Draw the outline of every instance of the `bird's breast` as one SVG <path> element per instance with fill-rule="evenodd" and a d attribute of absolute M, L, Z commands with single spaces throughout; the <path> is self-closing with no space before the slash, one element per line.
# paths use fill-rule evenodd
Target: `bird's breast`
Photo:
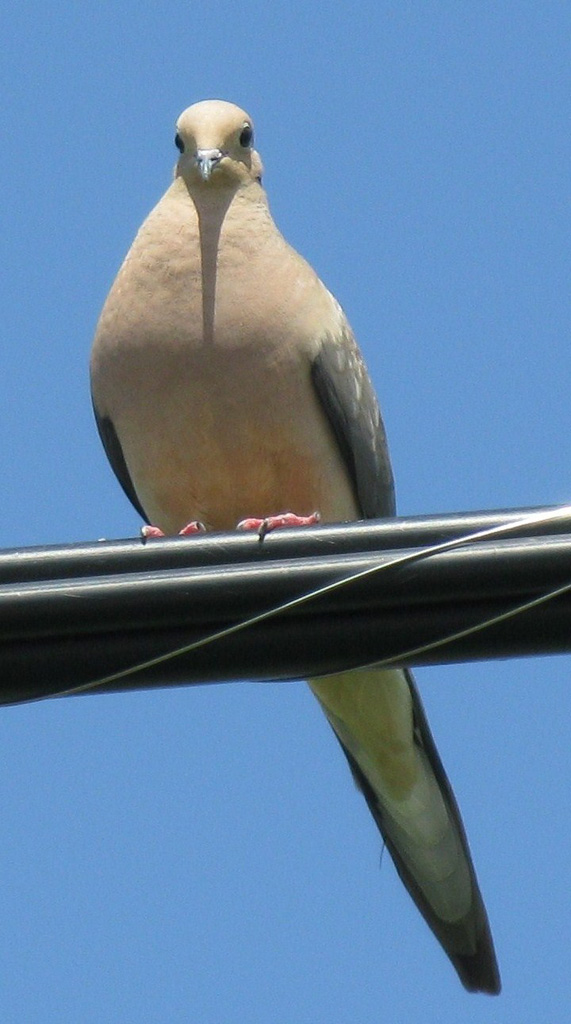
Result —
<path fill-rule="evenodd" d="M 211 529 L 232 529 L 240 519 L 291 510 L 304 515 L 319 509 L 326 519 L 353 519 L 354 504 L 337 449 L 332 445 L 329 427 L 313 391 L 308 364 L 272 350 L 271 346 L 233 339 L 222 345 L 194 345 L 177 351 L 174 346 L 168 358 L 142 372 L 139 364 L 135 384 L 122 404 L 123 420 L 117 427 L 129 470 L 143 507 L 151 520 L 167 532 L 175 532 L 191 519 L 198 519 Z"/>

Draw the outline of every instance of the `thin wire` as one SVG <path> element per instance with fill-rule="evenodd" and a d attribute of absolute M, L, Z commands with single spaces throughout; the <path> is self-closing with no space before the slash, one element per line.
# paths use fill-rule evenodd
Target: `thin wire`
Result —
<path fill-rule="evenodd" d="M 549 591 L 533 599 L 524 602 L 481 622 L 438 639 L 408 650 L 399 652 L 395 655 L 359 667 L 364 668 L 381 667 L 394 664 L 395 661 L 407 660 L 411 657 L 423 654 L 478 632 L 514 617 L 561 595 L 571 591 L 571 582 Z"/>
<path fill-rule="evenodd" d="M 571 504 L 546 512 L 532 513 L 514 522 L 501 524 L 430 546 L 421 550 L 404 554 L 366 568 L 258 613 L 239 622 L 207 635 L 193 642 L 90 682 L 43 697 L 69 696 L 97 689 L 133 675 L 222 640 L 317 598 L 384 570 L 421 560 L 476 541 L 512 532 L 533 525 L 540 524 L 566 517 L 571 513 Z M 389 658 L 373 662 L 375 666 L 391 665 L 404 658 L 423 653 L 489 627 L 543 603 L 571 589 L 570 582 L 564 585 L 468 628 L 410 650 L 396 653 Z"/>

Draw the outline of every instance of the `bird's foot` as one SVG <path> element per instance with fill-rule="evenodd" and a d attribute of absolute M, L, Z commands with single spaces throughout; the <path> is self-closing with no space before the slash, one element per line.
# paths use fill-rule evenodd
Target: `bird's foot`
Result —
<path fill-rule="evenodd" d="M 266 534 L 278 528 L 289 527 L 310 526 L 320 522 L 320 515 L 317 511 L 312 514 L 305 516 L 300 516 L 291 512 L 287 512 L 262 518 L 248 518 L 241 521 L 237 524 L 237 529 L 248 531 L 257 531 L 260 541 L 266 536 Z"/>
<path fill-rule="evenodd" d="M 200 532 L 204 532 L 206 528 L 200 521 L 191 521 L 182 528 L 177 535 L 182 536 L 189 536 Z M 160 538 L 165 536 L 164 532 L 158 527 L 151 525 L 146 525 L 141 528 L 141 536 L 143 540 Z"/>

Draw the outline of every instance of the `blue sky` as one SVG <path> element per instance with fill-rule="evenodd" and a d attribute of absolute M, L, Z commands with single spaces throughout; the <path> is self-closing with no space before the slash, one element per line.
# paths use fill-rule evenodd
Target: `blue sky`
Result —
<path fill-rule="evenodd" d="M 403 514 L 571 502 L 569 302 L 570 8 L 560 3 L 369 2 L 127 3 L 116 4 L 22 3 L 3 15 L 2 279 L 3 341 L 0 379 L 3 547 L 133 536 L 140 525 L 108 469 L 91 417 L 87 373 L 91 337 L 103 300 L 137 227 L 167 186 L 175 157 L 173 124 L 181 109 L 202 97 L 230 98 L 253 114 L 274 216 L 287 239 L 307 257 L 344 305 L 364 351 L 383 406 Z M 303 684 L 241 684 L 70 699 L 1 710 L 0 1002 L 4 1024 L 199 1022 L 203 1024 L 386 1021 L 534 1023 L 568 1021 L 570 995 L 571 898 L 569 890 L 570 658 L 560 657 L 436 668 L 417 672 L 430 720 L 462 808 L 494 932 L 505 988 L 498 1000 L 466 994 L 396 877 L 328 727 Z"/>

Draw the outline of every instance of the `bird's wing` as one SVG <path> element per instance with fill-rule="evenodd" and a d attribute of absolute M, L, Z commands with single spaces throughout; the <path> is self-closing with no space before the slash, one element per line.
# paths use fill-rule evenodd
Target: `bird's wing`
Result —
<path fill-rule="evenodd" d="M 120 442 L 112 421 L 110 417 L 99 414 L 95 401 L 93 399 L 93 410 L 99 435 L 110 464 L 124 492 L 144 521 L 148 521 L 146 514 L 139 500 L 125 460 Z"/>

